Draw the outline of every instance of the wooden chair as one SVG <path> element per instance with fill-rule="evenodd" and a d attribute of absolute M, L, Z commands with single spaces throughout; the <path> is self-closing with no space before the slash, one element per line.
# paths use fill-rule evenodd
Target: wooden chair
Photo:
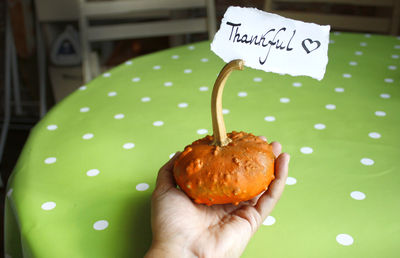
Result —
<path fill-rule="evenodd" d="M 212 38 L 216 30 L 216 24 L 214 0 L 136 0 L 114 1 L 94 1 L 80 0 L 80 31 L 82 46 L 83 73 L 84 81 L 87 82 L 99 74 L 98 56 L 91 51 L 90 43 L 98 41 L 108 41 L 124 39 L 145 38 L 160 36 L 166 36 L 208 32 L 209 38 Z M 166 11 L 170 12 L 188 10 L 195 8 L 201 8 L 206 10 L 206 17 L 177 19 L 165 19 L 165 16 L 160 19 L 149 19 L 150 21 L 143 20 L 144 14 L 149 12 Z M 115 20 L 115 17 L 137 17 L 138 14 L 142 17 L 142 21 L 135 22 L 123 23 L 119 19 Z M 91 25 L 90 20 L 100 17 L 102 22 L 113 20 L 112 23 L 103 25 Z M 155 18 L 153 13 L 149 18 Z"/>
<path fill-rule="evenodd" d="M 333 29 L 337 30 L 367 32 L 389 34 L 395 35 L 399 32 L 400 14 L 400 0 L 265 0 L 264 11 L 275 13 L 285 17 L 308 22 L 313 22 L 319 24 L 330 24 Z M 357 11 L 349 14 L 347 6 Z M 347 10 L 344 12 L 334 12 L 341 8 Z M 379 15 L 379 11 L 384 11 L 383 15 Z M 375 10 L 371 16 L 371 9 Z M 370 10 L 365 11 L 366 7 Z"/>

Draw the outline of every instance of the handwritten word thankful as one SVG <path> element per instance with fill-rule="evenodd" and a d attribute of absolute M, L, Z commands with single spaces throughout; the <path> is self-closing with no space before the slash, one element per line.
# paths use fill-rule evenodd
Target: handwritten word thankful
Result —
<path fill-rule="evenodd" d="M 286 28 L 284 27 L 277 29 L 273 28 L 269 30 L 263 34 L 257 35 L 251 35 L 243 34 L 239 33 L 239 28 L 241 25 L 241 23 L 237 23 L 227 22 L 227 25 L 232 26 L 230 35 L 229 40 L 232 40 L 234 42 L 264 47 L 268 47 L 268 49 L 264 59 L 261 57 L 259 57 L 259 62 L 262 66 L 267 60 L 272 47 L 275 46 L 275 49 L 283 51 L 291 51 L 294 49 L 289 46 L 292 40 L 296 33 L 296 30 L 293 30 L 292 35 L 289 40 L 286 46 L 285 42 L 281 39 L 279 34 L 283 35 L 282 34 L 286 32 Z"/>

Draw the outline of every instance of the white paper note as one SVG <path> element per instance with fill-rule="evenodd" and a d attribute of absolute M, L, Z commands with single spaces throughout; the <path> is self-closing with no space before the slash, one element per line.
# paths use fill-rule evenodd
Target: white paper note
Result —
<path fill-rule="evenodd" d="M 289 74 L 293 76 L 305 75 L 320 80 L 324 77 L 325 72 L 328 61 L 328 50 L 330 25 L 323 26 L 312 23 L 307 23 L 283 17 L 275 14 L 264 12 L 254 8 L 229 7 L 224 15 L 222 20 L 220 29 L 216 34 L 211 45 L 211 50 L 214 52 L 226 62 L 236 59 L 243 59 L 246 66 L 256 69 L 283 74 Z"/>

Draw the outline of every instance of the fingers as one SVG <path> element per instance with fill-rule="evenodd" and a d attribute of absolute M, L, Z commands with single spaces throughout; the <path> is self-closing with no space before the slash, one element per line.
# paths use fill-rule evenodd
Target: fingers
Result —
<path fill-rule="evenodd" d="M 271 142 L 270 144 L 272 147 L 273 152 L 276 158 L 277 157 L 281 154 L 282 147 L 280 143 L 278 142 Z M 261 139 L 265 141 L 267 141 L 267 138 L 264 136 L 257 136 Z"/>
<path fill-rule="evenodd" d="M 165 164 L 160 168 L 157 178 L 156 182 L 156 186 L 154 192 L 157 193 L 163 193 L 170 189 L 171 188 L 175 188 L 176 184 L 173 175 L 173 168 L 175 160 L 179 157 L 180 153 L 181 152 L 176 152 L 172 159 L 171 159 Z"/>
<path fill-rule="evenodd" d="M 262 192 L 258 195 L 251 199 L 245 202 L 247 206 L 248 205 L 255 206 L 257 203 L 259 199 L 264 193 L 264 191 Z"/>
<path fill-rule="evenodd" d="M 275 172 L 276 178 L 272 182 L 268 189 L 259 199 L 255 207 L 259 213 L 263 222 L 266 217 L 270 214 L 277 202 L 280 198 L 285 187 L 286 181 L 288 174 L 288 168 L 290 157 L 290 155 L 286 153 L 281 153 L 276 160 L 275 168 Z"/>
<path fill-rule="evenodd" d="M 272 146 L 272 150 L 275 156 L 276 157 L 277 157 L 281 154 L 282 148 L 281 144 L 278 142 L 272 142 L 270 145 Z"/>

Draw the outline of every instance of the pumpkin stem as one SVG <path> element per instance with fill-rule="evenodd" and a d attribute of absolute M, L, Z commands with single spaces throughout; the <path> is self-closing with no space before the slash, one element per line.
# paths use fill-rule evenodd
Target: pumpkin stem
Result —
<path fill-rule="evenodd" d="M 233 70 L 243 70 L 244 66 L 244 60 L 239 59 L 228 62 L 223 68 L 219 74 L 214 85 L 212 95 L 211 106 L 212 120 L 214 140 L 213 145 L 224 146 L 228 145 L 231 140 L 227 137 L 225 125 L 223 118 L 222 107 L 222 95 L 224 86 L 230 74 Z"/>

